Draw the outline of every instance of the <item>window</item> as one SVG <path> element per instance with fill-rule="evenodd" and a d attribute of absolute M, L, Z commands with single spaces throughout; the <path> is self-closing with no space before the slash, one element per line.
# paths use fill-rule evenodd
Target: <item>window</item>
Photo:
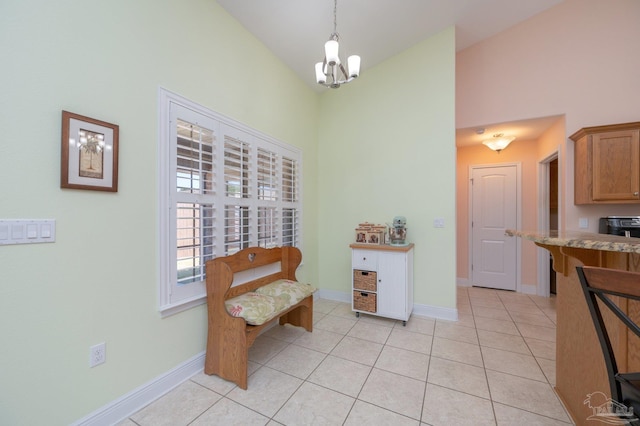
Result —
<path fill-rule="evenodd" d="M 159 243 L 160 309 L 163 315 L 169 315 L 203 302 L 205 295 L 205 263 L 214 257 L 229 255 L 249 246 L 269 248 L 283 245 L 300 246 L 301 212 L 300 192 L 301 184 L 301 153 L 299 149 L 275 140 L 243 125 L 169 92 L 160 89 L 159 168 Z"/>

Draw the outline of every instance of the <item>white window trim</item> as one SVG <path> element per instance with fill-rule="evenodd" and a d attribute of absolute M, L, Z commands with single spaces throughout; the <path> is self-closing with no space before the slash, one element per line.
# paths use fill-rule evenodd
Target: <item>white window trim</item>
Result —
<path fill-rule="evenodd" d="M 303 226 L 302 199 L 302 150 L 296 147 L 277 140 L 230 118 L 209 109 L 179 95 L 160 87 L 158 97 L 159 101 L 158 108 L 159 125 L 158 134 L 159 139 L 158 150 L 158 215 L 157 219 L 158 227 L 158 245 L 157 249 L 158 269 L 158 298 L 159 310 L 162 317 L 166 317 L 189 309 L 195 306 L 206 303 L 206 290 L 202 282 L 202 290 L 192 297 L 173 302 L 171 298 L 172 289 L 175 279 L 172 273 L 172 265 L 176 260 L 171 257 L 172 248 L 176 243 L 175 236 L 171 236 L 172 222 L 172 215 L 167 212 L 172 202 L 171 191 L 175 190 L 175 177 L 172 171 L 172 159 L 174 154 L 170 152 L 172 129 L 171 116 L 171 103 L 211 118 L 219 123 L 220 127 L 229 126 L 249 135 L 256 147 L 267 147 L 281 155 L 292 157 L 297 161 L 298 169 L 298 198 L 297 203 L 299 207 L 298 230 L 298 247 L 302 247 L 302 230 Z M 224 205 L 216 205 L 216 217 L 223 212 Z M 218 252 L 223 245 L 224 238 L 217 238 Z M 257 235 L 257 224 L 253 223 L 251 233 Z M 257 156 L 253 160 L 252 168 L 257 164 Z M 224 141 L 219 139 L 218 143 L 224 145 Z M 217 226 L 222 227 L 222 219 Z M 221 158 L 216 161 L 219 167 Z M 222 193 L 222 188 L 218 187 L 218 191 Z M 255 172 L 251 179 L 256 179 Z M 220 157 L 219 151 L 215 156 Z"/>

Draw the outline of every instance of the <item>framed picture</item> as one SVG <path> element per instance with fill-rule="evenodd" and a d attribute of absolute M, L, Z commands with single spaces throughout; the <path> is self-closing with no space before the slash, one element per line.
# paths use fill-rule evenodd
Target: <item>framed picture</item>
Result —
<path fill-rule="evenodd" d="M 66 111 L 62 111 L 61 176 L 61 188 L 67 188 L 117 192 L 118 180 L 118 148 L 119 126 Z"/>

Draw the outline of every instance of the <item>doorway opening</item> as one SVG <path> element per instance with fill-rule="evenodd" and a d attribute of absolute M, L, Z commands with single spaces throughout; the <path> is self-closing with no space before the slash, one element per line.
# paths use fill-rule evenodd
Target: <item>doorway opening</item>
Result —
<path fill-rule="evenodd" d="M 558 230 L 558 161 L 557 156 L 549 164 L 549 176 L 550 174 L 548 195 L 549 197 L 549 214 L 550 218 L 549 223 L 549 230 Z M 556 294 L 556 274 L 553 268 L 553 257 L 550 255 L 550 283 L 549 290 L 551 294 Z"/>
<path fill-rule="evenodd" d="M 539 223 L 539 229 L 548 232 L 557 231 L 559 227 L 559 150 L 544 158 L 539 164 L 539 172 L 540 180 L 539 184 L 540 198 Z M 538 295 L 548 297 L 552 294 L 556 294 L 556 273 L 553 268 L 553 258 L 549 252 L 541 248 L 538 248 Z"/>

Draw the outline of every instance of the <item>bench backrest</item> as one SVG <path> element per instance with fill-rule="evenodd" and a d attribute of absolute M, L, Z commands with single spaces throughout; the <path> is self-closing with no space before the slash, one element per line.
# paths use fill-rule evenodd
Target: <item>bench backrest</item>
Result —
<path fill-rule="evenodd" d="M 251 247 L 240 251 L 233 255 L 213 259 L 206 263 L 206 282 L 208 295 L 217 299 L 221 297 L 225 300 L 250 291 L 279 279 L 287 279 L 296 280 L 295 273 L 302 259 L 302 255 L 299 249 L 295 247 L 279 247 L 268 249 L 257 247 Z M 278 272 L 263 276 L 236 286 L 232 286 L 235 273 L 267 266 L 280 262 L 280 268 Z"/>

